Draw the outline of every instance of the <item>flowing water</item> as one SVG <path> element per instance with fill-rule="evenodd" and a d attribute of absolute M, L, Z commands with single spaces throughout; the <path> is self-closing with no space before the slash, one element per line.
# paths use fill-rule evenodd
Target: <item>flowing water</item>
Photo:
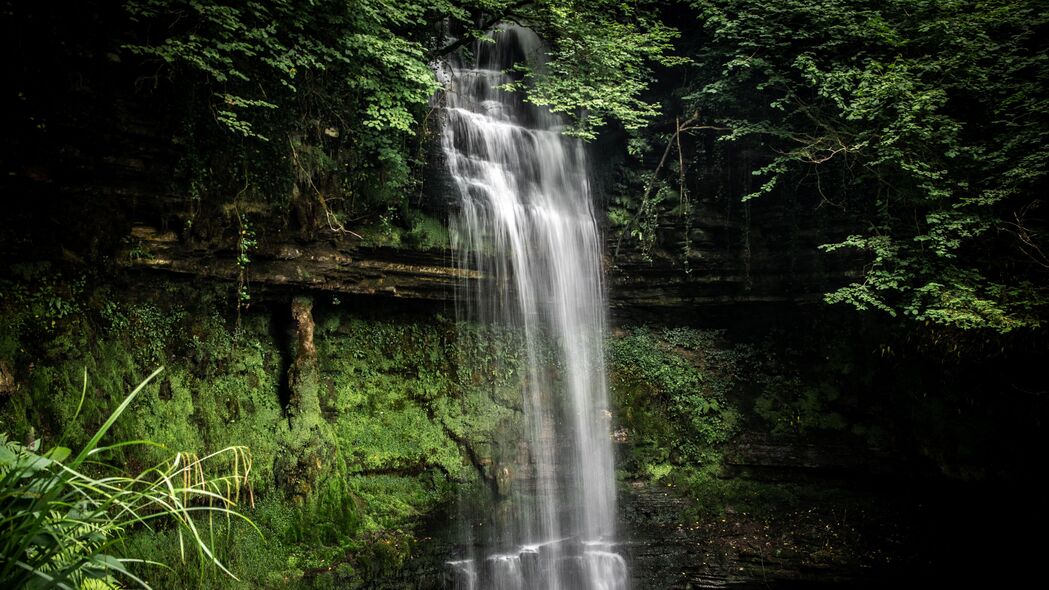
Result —
<path fill-rule="evenodd" d="M 462 266 L 479 269 L 493 280 L 462 290 L 458 298 L 471 318 L 507 324 L 519 332 L 525 344 L 527 369 L 522 390 L 522 405 L 527 423 L 528 486 L 515 479 L 506 516 L 493 517 L 495 531 L 487 533 L 471 556 L 448 563 L 458 587 L 468 589 L 625 590 L 627 564 L 614 548 L 615 494 L 603 341 L 606 330 L 606 304 L 602 275 L 602 244 L 592 205 L 584 145 L 561 134 L 562 120 L 548 111 L 523 103 L 519 96 L 499 89 L 512 80 L 504 71 L 519 60 L 542 63 L 542 42 L 528 29 L 505 26 L 493 34 L 495 43 L 475 43 L 473 57 L 449 65 L 441 74 L 446 85 L 442 148 L 461 200 L 451 226 Z"/>

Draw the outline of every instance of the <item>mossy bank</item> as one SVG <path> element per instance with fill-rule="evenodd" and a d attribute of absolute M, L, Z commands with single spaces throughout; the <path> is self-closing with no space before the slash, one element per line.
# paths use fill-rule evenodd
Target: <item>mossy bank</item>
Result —
<path fill-rule="evenodd" d="M 44 266 L 22 268 L 21 282 L 5 290 L 0 357 L 10 381 L 0 401 L 2 429 L 18 439 L 81 445 L 136 383 L 159 365 L 166 369 L 136 400 L 110 433 L 113 440 L 150 440 L 158 445 L 120 448 L 110 460 L 129 467 L 152 465 L 176 452 L 200 455 L 232 445 L 245 445 L 251 450 L 251 498 L 241 507 L 260 526 L 262 537 L 242 522 L 220 527 L 219 558 L 238 574 L 242 588 L 368 584 L 401 566 L 416 549 L 422 524 L 451 503 L 460 489 L 486 485 L 503 446 L 513 450 L 519 425 L 516 342 L 510 333 L 458 324 L 441 313 L 367 310 L 332 296 L 275 298 L 238 313 L 227 287 L 165 281 L 138 283 L 133 289 L 86 277 L 68 278 Z M 192 563 L 147 572 L 156 587 L 237 587 L 214 568 Z M 180 564 L 179 540 L 173 531 L 136 529 L 124 548 L 128 554 Z M 80 414 L 76 414 L 85 368 L 88 393 Z"/>
<path fill-rule="evenodd" d="M 124 554 L 171 564 L 174 569 L 142 568 L 155 588 L 442 587 L 444 561 L 457 553 L 457 530 L 483 527 L 522 479 L 521 338 L 498 327 L 458 323 L 452 303 L 260 288 L 250 306 L 238 305 L 236 285 L 206 280 L 183 281 L 156 275 L 100 274 L 43 263 L 14 266 L 0 299 L 0 428 L 15 439 L 79 447 L 133 387 L 158 366 L 166 367 L 113 427 L 111 441 L 148 439 L 157 444 L 117 448 L 107 460 L 135 472 L 179 452 L 199 456 L 238 444 L 251 449 L 250 487 L 239 507 L 257 524 L 215 522 L 208 540 L 239 581 L 181 551 L 176 530 L 131 528 L 117 549 Z M 680 320 L 616 326 L 607 342 L 619 481 L 620 527 L 635 587 L 716 580 L 728 584 L 885 581 L 892 572 L 934 572 L 963 553 L 949 514 L 962 504 L 1002 500 L 984 495 L 985 484 L 1016 476 L 1039 414 L 1016 414 L 1017 406 L 977 397 L 977 390 L 991 385 L 984 366 L 953 365 L 936 378 L 927 374 L 922 345 L 857 322 L 818 321 L 794 311 L 779 316 L 772 330 L 762 318 L 738 319 L 721 328 L 687 327 Z M 969 523 L 995 533 L 995 523 L 978 517 Z M 1005 433 L 995 421 L 1026 426 Z M 87 397 L 77 413 L 86 368 Z M 947 421 L 948 409 L 970 418 Z M 1001 358 L 985 365 L 1008 367 Z"/>

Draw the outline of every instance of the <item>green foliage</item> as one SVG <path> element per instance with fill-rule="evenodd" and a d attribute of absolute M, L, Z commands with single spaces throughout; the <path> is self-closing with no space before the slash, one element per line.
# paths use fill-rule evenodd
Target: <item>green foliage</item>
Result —
<path fill-rule="evenodd" d="M 777 374 L 765 375 L 764 353 L 749 345 L 728 343 L 721 332 L 680 328 L 657 330 L 640 326 L 614 338 L 610 344 L 613 398 L 616 405 L 616 416 L 631 442 L 631 455 L 626 464 L 631 476 L 677 492 L 694 501 L 684 519 L 704 519 L 719 515 L 728 508 L 766 513 L 800 504 L 799 492 L 811 493 L 794 485 L 767 484 L 726 476 L 722 462 L 723 450 L 741 426 L 744 393 L 756 385 L 766 391 L 768 379 L 778 379 Z M 820 407 L 809 418 L 825 417 Z"/>
<path fill-rule="evenodd" d="M 1039 204 L 1049 171 L 1048 72 L 1044 34 L 1047 14 L 1039 1 L 931 2 L 913 0 L 814 3 L 796 0 L 771 4 L 756 0 L 701 0 L 692 3 L 704 31 L 690 55 L 697 63 L 697 75 L 684 99 L 684 108 L 732 131 L 722 139 L 760 147 L 770 158 L 754 172 L 760 183 L 744 200 L 783 190 L 807 192 L 858 217 L 865 232 L 823 247 L 828 251 L 847 249 L 861 252 L 869 258 L 862 279 L 829 294 L 827 300 L 961 329 L 988 329 L 1000 332 L 1041 325 L 1046 303 L 1044 283 L 1028 280 L 1032 273 L 1044 274 L 1046 263 L 1040 239 L 1044 224 L 1031 213 Z"/>
<path fill-rule="evenodd" d="M 260 109 L 276 109 L 296 94 L 323 91 L 319 78 L 330 75 L 346 97 L 321 97 L 355 109 L 360 130 L 408 132 L 415 126 L 413 112 L 425 103 L 437 86 L 426 64 L 422 42 L 396 34 L 395 28 L 427 25 L 426 14 L 452 8 L 449 2 L 412 2 L 393 5 L 380 2 L 347 3 L 319 2 L 306 11 L 293 2 L 279 0 L 229 4 L 183 0 L 148 0 L 127 2 L 127 11 L 137 22 L 164 22 L 173 18 L 184 19 L 161 38 L 124 46 L 131 53 L 155 58 L 202 75 L 215 90 L 214 101 L 218 122 L 237 134 L 267 140 L 261 125 L 251 113 Z"/>
<path fill-rule="evenodd" d="M 244 216 L 238 212 L 237 217 L 238 229 L 236 262 L 238 269 L 238 291 L 237 295 L 238 309 L 242 306 L 247 305 L 251 300 L 248 284 L 249 269 L 251 262 L 251 255 L 258 245 L 256 234 L 251 225 Z"/>
<path fill-rule="evenodd" d="M 215 169 L 207 154 L 232 147 L 242 160 L 227 168 L 235 174 L 227 186 L 246 185 L 238 193 L 283 192 L 265 197 L 275 203 L 287 202 L 291 177 L 296 176 L 300 191 L 318 202 L 331 228 L 345 227 L 337 218 L 360 217 L 360 210 L 381 214 L 386 206 L 400 204 L 409 187 L 428 103 L 438 86 L 429 61 L 440 52 L 437 22 L 448 19 L 465 27 L 464 39 L 481 35 L 473 21 L 480 12 L 524 19 L 547 35 L 556 45 L 543 68 L 527 70 L 529 83 L 520 85 L 531 101 L 568 114 L 577 122 L 570 132 L 590 139 L 607 118 L 618 119 L 627 129 L 638 129 L 657 109 L 638 97 L 648 84 L 650 62 L 678 63 L 667 55 L 675 32 L 638 8 L 615 2 L 592 3 L 422 0 L 392 4 L 379 0 L 349 3 L 328 0 L 312 3 L 307 11 L 287 0 L 217 3 L 194 0 L 137 0 L 126 3 L 127 13 L 139 27 L 149 27 L 150 35 L 124 43 L 125 50 L 141 59 L 166 64 L 173 78 L 194 88 L 195 96 L 205 96 L 214 121 L 231 136 L 214 139 L 192 112 L 186 127 L 186 167 L 192 186 L 215 191 Z M 280 147 L 259 147 L 260 141 Z"/>
<path fill-rule="evenodd" d="M 346 563 L 335 576 L 361 581 L 396 568 L 410 555 L 413 544 L 412 528 L 437 507 L 454 497 L 454 484 L 475 480 L 478 474 L 464 462 L 462 444 L 485 457 L 495 452 L 487 441 L 513 437 L 519 415 L 498 401 L 517 396 L 517 342 L 497 329 L 463 326 L 445 321 L 423 323 L 406 318 L 377 319 L 347 315 L 335 309 L 316 309 L 316 339 L 322 387 L 321 408 L 326 448 L 335 452 L 319 459 L 325 464 L 302 506 L 295 513 L 285 537 L 295 543 L 357 556 L 352 564 Z"/>
<path fill-rule="evenodd" d="M 415 214 L 410 217 L 409 222 L 410 227 L 404 240 L 407 246 L 415 250 L 447 250 L 450 246 L 450 237 L 448 229 L 444 223 L 434 217 L 422 214 Z"/>
<path fill-rule="evenodd" d="M 610 340 L 610 353 L 613 391 L 619 420 L 641 438 L 634 443 L 635 451 L 652 476 L 669 473 L 663 465 L 704 464 L 717 461 L 719 447 L 730 439 L 738 427 L 739 413 L 727 396 L 739 378 L 739 352 L 717 350 L 716 335 L 685 328 L 667 329 L 657 333 L 645 328 L 634 328 L 623 336 Z"/>
<path fill-rule="evenodd" d="M 653 172 L 640 173 L 630 168 L 622 171 L 622 177 L 613 188 L 613 194 L 608 211 L 610 226 L 620 232 L 612 255 L 618 255 L 620 247 L 626 238 L 635 243 L 642 260 L 651 261 L 653 253 L 659 245 L 657 232 L 661 223 L 668 213 L 668 204 L 677 201 L 675 191 Z M 635 195 L 635 190 L 641 193 L 640 200 Z"/>
<path fill-rule="evenodd" d="M 403 215 L 403 224 L 395 223 L 399 213 L 392 208 L 377 217 L 377 222 L 359 230 L 362 245 L 403 248 L 420 251 L 437 250 L 447 250 L 450 246 L 450 235 L 445 223 L 434 217 L 412 210 Z"/>
<path fill-rule="evenodd" d="M 846 419 L 839 413 L 831 409 L 840 396 L 840 392 L 833 385 L 826 383 L 813 384 L 804 382 L 798 375 L 785 376 L 777 375 L 768 375 L 759 379 L 763 382 L 763 391 L 755 401 L 754 412 L 771 426 L 771 432 L 775 434 L 801 434 L 817 431 L 827 431 L 842 430 L 848 426 Z"/>
<path fill-rule="evenodd" d="M 287 532 L 299 510 L 273 495 L 259 497 L 254 507 L 242 511 L 256 524 L 257 530 L 241 520 L 218 519 L 211 524 L 211 547 L 217 559 L 238 576 L 234 579 L 200 561 L 196 554 L 186 554 L 184 566 L 171 569 L 155 568 L 149 580 L 154 587 L 175 590 L 233 589 L 242 590 L 262 588 L 308 588 L 307 584 L 300 582 L 304 569 L 324 565 L 326 560 L 334 560 L 337 555 L 319 544 L 312 549 L 289 542 Z M 180 559 L 182 551 L 176 531 L 158 527 L 129 532 L 119 549 L 122 555 L 148 556 L 152 560 L 167 563 Z"/>
<path fill-rule="evenodd" d="M 225 201 L 230 197 L 286 206 L 293 197 L 313 204 L 332 229 L 345 229 L 337 218 L 357 218 L 401 202 L 409 187 L 420 127 L 427 110 L 427 102 L 438 87 L 428 62 L 428 49 L 438 43 L 435 24 L 444 17 L 467 18 L 459 4 L 439 0 L 392 3 L 371 0 L 352 3 L 333 1 L 311 2 L 308 8 L 287 0 L 258 0 L 250 2 L 202 2 L 195 0 L 133 0 L 124 5 L 137 30 L 149 33 L 132 37 L 123 44 L 123 50 L 164 73 L 186 99 L 180 143 L 186 147 L 182 169 L 197 203 L 202 195 Z"/>
<path fill-rule="evenodd" d="M 310 2 L 308 9 L 288 0 L 255 0 L 248 2 L 202 2 L 198 0 L 129 0 L 125 12 L 139 32 L 121 43 L 126 55 L 169 77 L 188 108 L 180 114 L 178 143 L 185 148 L 179 168 L 191 194 L 189 224 L 193 225 L 209 199 L 227 204 L 230 199 L 285 206 L 296 200 L 300 212 L 312 211 L 326 228 L 342 233 L 364 218 L 372 221 L 395 210 L 414 241 L 426 242 L 431 231 L 409 218 L 406 195 L 413 193 L 424 160 L 430 99 L 439 88 L 430 62 L 458 45 L 444 46 L 443 29 L 460 28 L 462 40 L 484 37 L 478 21 L 491 28 L 502 18 L 526 21 L 547 35 L 555 45 L 545 67 L 526 70 L 528 100 L 568 114 L 576 123 L 570 132 L 590 139 L 609 117 L 634 130 L 656 112 L 655 106 L 638 98 L 649 82 L 649 62 L 676 63 L 667 55 L 675 33 L 639 8 L 619 3 L 518 2 L 509 0 L 416 0 L 394 3 L 383 0 Z"/>
<path fill-rule="evenodd" d="M 203 457 L 178 454 L 133 476 L 123 475 L 123 470 L 101 463 L 99 459 L 111 450 L 129 445 L 156 445 L 151 441 L 128 441 L 99 447 L 101 440 L 148 382 L 159 373 L 158 369 L 130 393 L 75 456 L 68 447 L 57 446 L 41 454 L 39 439 L 26 446 L 8 439 L 7 434 L 0 434 L 0 534 L 4 559 L 0 564 L 0 581 L 7 588 L 121 588 L 118 578 L 148 588 L 148 583 L 131 571 L 142 559 L 113 555 L 129 529 L 158 521 L 171 521 L 182 545 L 187 536 L 200 561 L 212 563 L 227 575 L 233 576 L 216 558 L 193 516 L 198 511 L 227 517 L 240 517 L 233 509 L 251 468 L 250 457 L 244 447 L 231 447 Z M 227 461 L 231 466 L 231 473 L 215 474 L 209 466 Z M 80 401 L 82 406 L 88 388 L 86 371 Z"/>
<path fill-rule="evenodd" d="M 60 326 L 53 335 L 39 341 L 39 335 L 27 331 L 5 332 L 24 353 L 7 357 L 20 364 L 36 363 L 19 395 L 11 396 L 0 417 L 7 428 L 25 437 L 29 423 L 52 435 L 62 432 L 70 444 L 85 444 L 94 425 L 100 424 L 117 399 L 112 392 L 126 388 L 128 375 L 144 375 L 144 368 L 174 358 L 191 359 L 193 364 L 179 363 L 146 387 L 113 430 L 118 437 L 137 440 L 143 431 L 170 450 L 202 456 L 206 450 L 244 444 L 251 447 L 257 459 L 251 482 L 262 491 L 272 486 L 272 461 L 278 452 L 284 425 L 279 399 L 278 353 L 268 339 L 268 323 L 257 317 L 244 319 L 244 333 L 237 339 L 226 319 L 217 315 L 214 306 L 222 304 L 207 293 L 196 292 L 193 307 L 186 304 L 193 299 L 177 292 L 157 294 L 156 299 L 130 302 L 110 299 L 115 293 L 101 288 L 89 303 L 82 298 L 76 305 L 96 311 L 96 317 L 87 316 Z M 116 458 L 130 465 L 148 465 L 163 460 L 163 452 L 150 446 L 116 450 Z M 75 394 L 85 365 L 92 376 L 93 393 L 81 407 Z M 19 317 L 21 308 L 5 308 L 5 316 Z M 75 350 L 65 343 L 78 341 Z"/>
<path fill-rule="evenodd" d="M 85 278 L 81 276 L 70 279 L 54 272 L 49 261 L 40 263 L 12 265 L 10 269 L 10 279 L 0 279 L 0 304 L 7 308 L 18 311 L 9 316 L 7 330 L 12 333 L 18 333 L 24 330 L 52 334 L 61 321 L 76 315 L 82 311 L 80 304 L 85 286 Z M 10 353 L 11 351 L 0 350 L 0 353 Z"/>
<path fill-rule="evenodd" d="M 658 464 L 654 464 L 646 465 L 645 468 L 652 481 L 656 482 L 668 476 L 674 469 L 673 465 L 666 463 L 662 463 Z"/>
<path fill-rule="evenodd" d="M 610 119 L 617 121 L 628 131 L 637 131 L 659 112 L 658 105 L 641 99 L 652 78 L 651 69 L 653 64 L 668 66 L 684 64 L 687 60 L 670 55 L 673 40 L 678 37 L 678 31 L 659 21 L 651 6 L 644 3 L 629 4 L 612 0 L 591 1 L 554 0 L 535 3 L 535 13 L 528 22 L 553 45 L 542 63 L 520 64 L 516 68 L 524 73 L 524 81 L 508 85 L 512 89 L 526 91 L 527 101 L 567 115 L 572 122 L 566 134 L 589 140 L 595 138 L 598 130 Z"/>
<path fill-rule="evenodd" d="M 281 398 L 282 353 L 274 339 L 270 313 L 242 312 L 239 326 L 217 311 L 225 307 L 222 293 L 161 283 L 150 289 L 120 290 L 85 286 L 68 300 L 84 313 L 59 320 L 53 330 L 35 335 L 27 322 L 4 322 L 0 340 L 21 384 L 0 408 L 0 424 L 20 439 L 63 435 L 67 445 L 84 445 L 119 400 L 110 392 L 128 387 L 127 379 L 160 359 L 172 364 L 165 374 L 144 387 L 112 428 L 112 435 L 131 440 L 146 432 L 155 444 L 113 448 L 112 463 L 129 473 L 166 461 L 174 452 L 185 458 L 205 457 L 208 449 L 244 445 L 252 448 L 251 472 L 243 473 L 260 505 L 251 515 L 258 521 L 272 556 L 236 522 L 218 525 L 208 542 L 217 557 L 243 580 L 235 583 L 194 557 L 176 573 L 157 572 L 156 582 L 166 587 L 201 588 L 354 585 L 401 566 L 414 549 L 414 529 L 425 517 L 454 497 L 454 484 L 476 482 L 481 474 L 464 459 L 464 444 L 483 461 L 514 453 L 520 433 L 520 341 L 507 330 L 401 316 L 378 320 L 335 306 L 315 309 L 319 374 L 316 384 L 319 410 L 303 428 L 292 429 Z M 115 555 L 169 561 L 181 554 L 176 530 L 135 531 Z M 285 500 L 279 459 L 295 451 L 313 462 L 302 494 Z M 38 299 L 30 288 L 23 299 L 6 298 L 0 308 L 5 318 L 27 318 Z M 78 394 L 84 365 L 92 376 L 90 389 L 82 404 Z M 312 568 L 328 572 L 309 583 L 302 578 Z M 45 281 L 61 293 L 62 278 L 54 275 Z M 297 440 L 301 429 L 309 439 Z"/>

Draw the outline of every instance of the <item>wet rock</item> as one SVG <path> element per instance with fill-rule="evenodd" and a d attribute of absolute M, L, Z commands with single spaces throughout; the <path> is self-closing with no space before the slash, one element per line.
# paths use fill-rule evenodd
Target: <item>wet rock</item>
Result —
<path fill-rule="evenodd" d="M 16 388 L 13 370 L 6 360 L 0 359 L 0 397 L 13 394 Z"/>
<path fill-rule="evenodd" d="M 365 247 L 349 236 L 301 243 L 293 239 L 268 241 L 252 253 L 249 271 L 252 285 L 300 292 L 304 290 L 397 298 L 452 301 L 456 287 L 462 281 L 476 281 L 483 277 L 476 271 L 456 268 L 450 257 L 443 250 L 415 251 L 391 247 Z M 238 253 L 234 244 L 194 244 L 176 239 L 172 232 L 165 232 L 153 227 L 140 225 L 132 228 L 132 247 L 118 257 L 120 265 L 132 270 L 158 272 L 236 283 L 242 271 L 237 263 Z"/>

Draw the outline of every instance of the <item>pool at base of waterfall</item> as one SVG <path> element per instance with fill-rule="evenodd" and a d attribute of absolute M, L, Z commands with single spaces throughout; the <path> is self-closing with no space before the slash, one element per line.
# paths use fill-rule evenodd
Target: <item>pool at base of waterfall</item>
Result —
<path fill-rule="evenodd" d="M 491 554 L 481 559 L 462 559 L 447 562 L 447 587 L 454 590 L 475 590 L 481 588 L 496 590 L 572 590 L 580 588 L 589 588 L 597 590 L 627 590 L 627 566 L 623 557 L 614 551 L 613 544 L 600 541 L 583 541 L 572 539 L 562 539 L 544 543 L 524 545 L 511 552 Z"/>

